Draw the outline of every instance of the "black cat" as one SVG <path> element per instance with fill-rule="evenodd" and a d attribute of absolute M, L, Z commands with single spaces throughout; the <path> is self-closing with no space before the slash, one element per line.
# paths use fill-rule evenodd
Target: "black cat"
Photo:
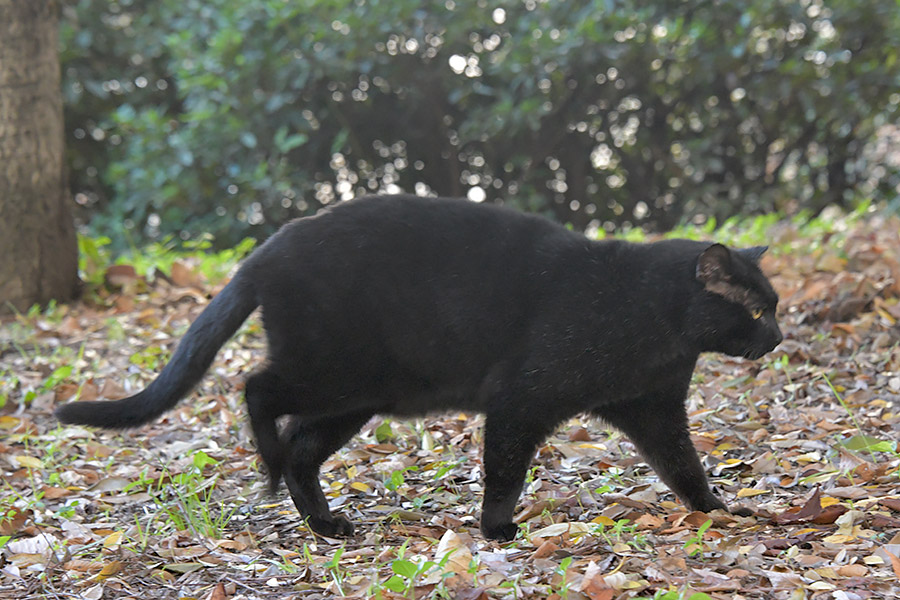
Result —
<path fill-rule="evenodd" d="M 351 534 L 354 528 L 346 518 L 331 514 L 318 481 L 320 463 L 344 444 L 375 414 L 412 415 L 452 410 L 486 413 L 482 529 L 486 537 L 509 541 L 516 535 L 513 513 L 533 451 L 558 424 L 581 412 L 593 414 L 624 432 L 662 479 L 691 509 L 707 511 L 726 507 L 711 491 L 689 436 L 684 401 L 698 354 L 709 350 L 756 360 L 783 340 L 774 315 L 778 298 L 756 263 L 766 248 L 735 250 L 707 242 L 671 240 L 647 244 L 589 240 L 545 219 L 494 206 L 453 199 L 381 196 L 341 203 L 319 215 L 290 222 L 249 257 L 231 281 L 194 322 L 159 377 L 138 395 L 112 402 L 75 402 L 57 409 L 60 421 L 111 428 L 137 427 L 173 407 L 200 380 L 218 350 L 259 305 L 269 342 L 268 362 L 246 380 L 246 402 L 258 448 L 274 489 L 283 474 L 295 505 L 314 531 L 330 536 Z M 291 414 L 289 428 L 279 437 L 275 419 Z"/>

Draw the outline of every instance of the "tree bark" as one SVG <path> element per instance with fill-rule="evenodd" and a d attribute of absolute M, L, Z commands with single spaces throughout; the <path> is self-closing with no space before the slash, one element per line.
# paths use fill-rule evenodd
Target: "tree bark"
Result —
<path fill-rule="evenodd" d="M 77 268 L 77 242 L 70 210 L 64 159 L 64 133 L 58 50 L 58 6 L 54 0 L 0 0 L 0 258 L 0 312 L 11 309 L 25 310 L 34 303 L 44 304 L 52 299 L 64 301 L 74 298 L 80 289 Z"/>

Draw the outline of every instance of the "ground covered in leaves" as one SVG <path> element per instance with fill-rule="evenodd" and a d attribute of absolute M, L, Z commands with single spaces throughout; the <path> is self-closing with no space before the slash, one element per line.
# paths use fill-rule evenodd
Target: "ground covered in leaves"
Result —
<path fill-rule="evenodd" d="M 770 219 L 722 230 L 714 237 L 745 245 L 765 241 L 773 246 L 762 262 L 782 300 L 779 311 L 786 341 L 757 363 L 710 354 L 701 360 L 689 400 L 695 437 L 713 483 L 726 502 L 752 508 L 752 517 L 687 512 L 620 435 L 591 420 L 569 422 L 538 451 L 519 508 L 520 537 L 508 545 L 485 541 L 479 533 L 481 417 L 451 413 L 417 421 L 376 419 L 322 468 L 331 504 L 356 523 L 356 537 L 339 541 L 316 536 L 304 526 L 284 490 L 269 497 L 243 416 L 242 379 L 264 355 L 264 341 L 255 318 L 227 345 L 198 391 L 162 419 L 132 432 L 112 433 L 58 425 L 51 415 L 54 406 L 74 399 L 120 398 L 144 386 L 159 371 L 185 329 L 221 283 L 207 283 L 190 257 L 138 275 L 131 265 L 90 265 L 103 271 L 83 303 L 4 319 L 0 333 L 0 546 L 0 598 L 329 598 L 558 598 L 604 600 L 619 598 L 833 598 L 838 599 L 893 598 L 900 594 L 900 455 L 897 444 L 900 404 L 900 219 L 867 214 L 824 218 L 802 226 Z"/>

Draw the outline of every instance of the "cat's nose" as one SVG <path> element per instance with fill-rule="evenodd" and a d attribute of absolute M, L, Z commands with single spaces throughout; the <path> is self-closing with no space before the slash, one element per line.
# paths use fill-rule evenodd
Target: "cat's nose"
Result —
<path fill-rule="evenodd" d="M 774 341 L 773 348 L 775 347 L 783 341 L 783 335 L 780 329 L 777 329 L 775 333 L 775 337 Z"/>

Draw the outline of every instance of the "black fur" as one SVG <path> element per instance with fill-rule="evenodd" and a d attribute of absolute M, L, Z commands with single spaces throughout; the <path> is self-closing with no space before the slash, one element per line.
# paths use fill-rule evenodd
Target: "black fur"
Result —
<path fill-rule="evenodd" d="M 673 240 L 647 244 L 590 240 L 542 218 L 461 200 L 382 195 L 343 203 L 318 216 L 290 222 L 247 259 L 235 277 L 198 318 L 157 380 L 136 396 L 115 402 L 70 404 L 57 409 L 60 421 L 107 427 L 133 427 L 167 411 L 197 383 L 219 348 L 254 308 L 261 304 L 269 345 L 267 364 L 247 379 L 246 400 L 259 451 L 275 487 L 283 474 L 296 506 L 314 530 L 326 535 L 349 535 L 354 529 L 347 519 L 331 514 L 318 483 L 319 466 L 374 414 L 417 415 L 454 409 L 486 413 L 482 531 L 489 538 L 511 539 L 517 530 L 511 518 L 534 449 L 558 424 L 579 413 L 592 413 L 625 432 L 661 477 L 692 510 L 726 508 L 709 489 L 703 469 L 689 439 L 684 401 L 698 354 L 709 350 L 758 359 L 783 339 L 775 319 L 776 295 L 756 264 L 764 247 L 736 251 L 708 242 Z M 291 414 L 289 429 L 279 437 L 275 419 Z"/>

